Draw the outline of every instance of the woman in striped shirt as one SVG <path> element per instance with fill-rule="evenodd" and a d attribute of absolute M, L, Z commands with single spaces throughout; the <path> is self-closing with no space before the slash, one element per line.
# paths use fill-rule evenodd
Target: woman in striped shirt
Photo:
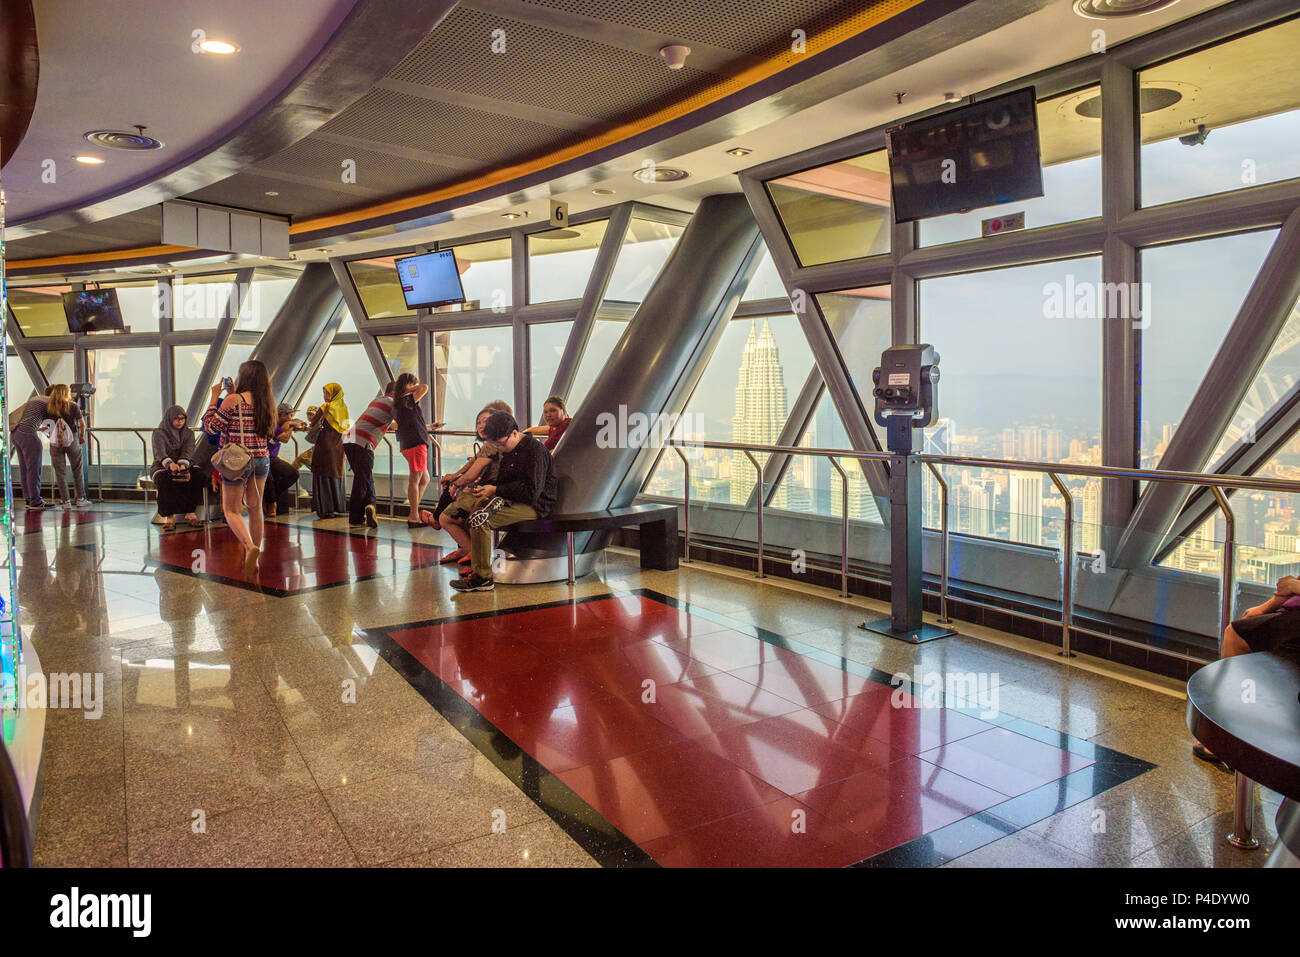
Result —
<path fill-rule="evenodd" d="M 231 383 L 229 379 L 212 387 L 209 406 L 202 419 L 204 431 L 218 436 L 221 447 L 234 442 L 241 445 L 251 456 L 250 470 L 242 478 L 233 480 L 222 477 L 222 505 L 227 524 L 245 551 L 244 569 L 246 577 L 255 574 L 264 530 L 264 519 L 262 505 L 264 486 L 270 465 L 268 442 L 273 436 L 276 422 L 276 407 L 266 367 L 261 361 L 251 360 L 240 365 L 237 381 Z M 223 384 L 228 386 L 228 395 L 218 402 Z M 247 507 L 248 519 L 246 523 L 241 512 L 241 501 Z"/>
<path fill-rule="evenodd" d="M 37 428 L 43 420 L 49 417 L 47 397 L 33 395 L 22 408 L 19 420 L 11 429 L 11 443 L 18 450 L 23 494 L 27 508 L 35 510 L 53 507 L 53 503 L 43 501 L 41 486 L 41 474 L 43 462 L 43 446 L 37 434 Z"/>

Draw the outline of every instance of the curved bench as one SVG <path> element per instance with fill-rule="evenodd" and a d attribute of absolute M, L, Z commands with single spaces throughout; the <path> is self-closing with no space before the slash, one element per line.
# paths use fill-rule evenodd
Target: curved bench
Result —
<path fill-rule="evenodd" d="M 1254 653 L 1222 659 L 1199 669 L 1188 681 L 1187 724 L 1193 735 L 1234 770 L 1236 777 L 1235 822 L 1229 842 L 1244 849 L 1259 846 L 1251 834 L 1254 815 L 1253 784 L 1254 780 L 1287 797 L 1278 813 L 1279 844 L 1287 847 L 1292 855 L 1300 855 L 1300 817 L 1294 810 L 1300 799 L 1300 661 L 1271 653 Z M 1276 848 L 1270 864 L 1279 854 Z"/>
<path fill-rule="evenodd" d="M 640 529 L 640 565 L 642 569 L 673 570 L 678 567 L 678 512 L 676 506 L 646 503 L 635 505 L 578 513 L 554 513 L 542 519 L 517 523 L 504 528 L 499 531 L 565 533 L 567 543 L 568 565 L 568 584 L 573 584 L 575 566 L 574 533 L 601 530 L 637 525 Z"/>

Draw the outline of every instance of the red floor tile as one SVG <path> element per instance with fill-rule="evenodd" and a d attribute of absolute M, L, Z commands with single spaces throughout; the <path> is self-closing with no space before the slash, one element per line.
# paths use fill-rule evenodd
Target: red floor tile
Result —
<path fill-rule="evenodd" d="M 861 694 L 810 706 L 817 712 L 838 721 L 846 727 L 864 733 L 908 754 L 919 754 L 945 743 L 990 730 L 993 726 L 950 709 L 914 707 L 916 700 L 885 685 L 868 683 Z"/>
<path fill-rule="evenodd" d="M 718 669 L 687 657 L 659 642 L 646 641 L 638 643 L 627 644 L 608 652 L 565 658 L 565 665 L 584 678 L 620 695 L 638 697 L 643 693 L 645 680 L 651 680 L 660 686 L 672 684 L 682 680 L 718 673 Z"/>
<path fill-rule="evenodd" d="M 843 867 L 877 853 L 877 849 L 866 839 L 855 839 L 851 834 L 808 807 L 789 797 L 738 814 L 646 843 L 645 850 L 663 867 Z"/>
<path fill-rule="evenodd" d="M 547 625 L 519 632 L 518 637 L 551 656 L 557 658 L 569 658 L 614 651 L 624 646 L 641 643 L 647 640 L 635 633 L 614 623 L 589 617 L 575 625 Z"/>
<path fill-rule="evenodd" d="M 548 713 L 503 716 L 496 724 L 500 729 L 545 767 L 555 773 L 602 762 L 681 740 L 680 736 L 630 703 L 617 698 L 609 698 L 553 710 Z"/>
<path fill-rule="evenodd" d="M 644 703 L 648 713 L 688 738 L 717 732 L 725 729 L 800 710 L 795 704 L 724 673 L 717 673 L 656 687 L 654 703 Z"/>
<path fill-rule="evenodd" d="M 1010 796 L 1018 795 L 1094 763 L 1092 760 L 1004 729 L 994 729 L 937 747 L 920 755 L 922 759 Z"/>
<path fill-rule="evenodd" d="M 529 668 L 510 672 L 486 670 L 458 680 L 446 681 L 449 687 L 464 698 L 489 720 L 498 725 L 508 716 L 543 715 L 571 706 L 594 706 L 623 700 L 568 671 L 559 663 L 546 658 Z"/>
<path fill-rule="evenodd" d="M 804 706 L 811 706 L 860 693 L 876 683 L 866 678 L 857 676 L 803 656 L 788 656 L 780 659 L 728 671 L 738 678 Z"/>
<path fill-rule="evenodd" d="M 634 841 L 641 844 L 783 798 L 782 793 L 726 761 L 686 740 L 673 744 L 562 772 L 557 776 L 606 819 Z"/>
<path fill-rule="evenodd" d="M 1006 797 L 1000 793 L 914 757 L 909 758 L 800 793 L 795 797 L 858 836 L 864 837 L 882 850 L 898 845 L 1005 801 Z"/>
<path fill-rule="evenodd" d="M 861 736 L 854 749 L 836 740 L 841 725 L 808 709 L 724 730 L 695 739 L 700 746 L 731 761 L 750 773 L 789 794 L 795 794 L 891 763 L 908 756 L 872 739 Z"/>
<path fill-rule="evenodd" d="M 644 639 L 685 640 L 696 636 L 729 630 L 728 626 L 642 596 L 621 596 L 616 598 L 584 603 L 593 615 L 639 633 Z"/>

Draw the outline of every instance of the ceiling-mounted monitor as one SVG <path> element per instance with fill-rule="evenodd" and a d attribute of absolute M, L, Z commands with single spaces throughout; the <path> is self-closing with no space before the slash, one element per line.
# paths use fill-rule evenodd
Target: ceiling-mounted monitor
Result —
<path fill-rule="evenodd" d="M 116 288 L 105 288 L 66 292 L 61 294 L 62 302 L 69 329 L 73 333 L 86 333 L 104 331 L 123 331 L 124 327 Z"/>
<path fill-rule="evenodd" d="M 1035 91 L 1029 87 L 901 125 L 887 133 L 894 222 L 903 223 L 1043 196 Z"/>
<path fill-rule="evenodd" d="M 406 305 L 410 309 L 427 308 L 463 302 L 465 298 L 454 253 L 450 248 L 397 260 L 395 266 Z"/>

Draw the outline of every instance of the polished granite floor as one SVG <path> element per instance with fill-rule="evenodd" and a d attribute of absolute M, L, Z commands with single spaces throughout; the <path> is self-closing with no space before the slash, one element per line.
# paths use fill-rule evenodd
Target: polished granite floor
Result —
<path fill-rule="evenodd" d="M 696 564 L 673 572 L 641 571 L 633 555 L 611 550 L 598 573 L 579 582 L 452 596 L 449 571 L 434 564 L 450 540 L 391 521 L 369 536 L 349 535 L 345 520 L 315 523 L 302 513 L 275 520 L 265 569 L 253 583 L 237 574 L 226 529 L 161 533 L 141 507 L 112 504 L 79 519 L 57 511 L 28 516 L 18 541 L 22 620 L 46 672 L 103 674 L 103 716 L 49 710 L 36 861 L 45 866 L 272 865 L 513 866 L 843 864 L 945 866 L 1259 866 L 1266 854 L 1229 848 L 1231 777 L 1191 759 L 1177 684 L 1084 658 L 1064 663 L 1043 646 L 967 625 L 959 636 L 914 647 L 860 631 L 856 623 L 882 607 L 827 591 Z M 987 684 L 978 703 L 931 699 L 925 682 L 945 673 L 978 676 Z M 1269 846 L 1278 796 L 1262 791 L 1255 833 Z M 911 680 L 896 692 L 888 682 L 900 672 Z"/>

